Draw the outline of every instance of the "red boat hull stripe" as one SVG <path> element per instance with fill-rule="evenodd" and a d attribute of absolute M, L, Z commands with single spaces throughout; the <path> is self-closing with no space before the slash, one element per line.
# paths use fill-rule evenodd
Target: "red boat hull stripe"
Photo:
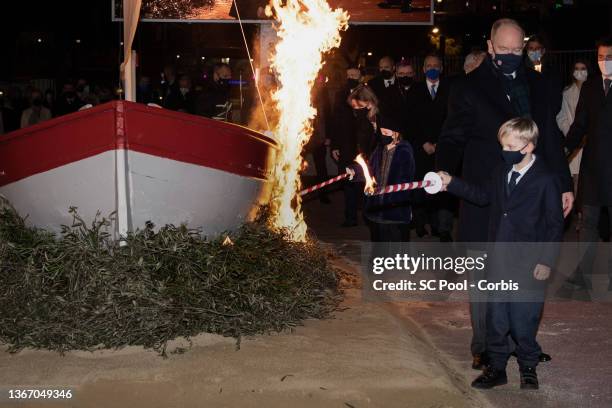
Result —
<path fill-rule="evenodd" d="M 0 186 L 111 150 L 124 148 L 164 158 L 208 167 L 247 177 L 268 180 L 272 167 L 276 144 L 272 139 L 242 127 L 185 114 L 123 101 L 116 101 L 35 125 L 0 137 Z"/>

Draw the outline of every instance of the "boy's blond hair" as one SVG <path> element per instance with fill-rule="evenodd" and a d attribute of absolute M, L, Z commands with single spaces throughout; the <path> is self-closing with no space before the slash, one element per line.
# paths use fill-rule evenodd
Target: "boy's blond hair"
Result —
<path fill-rule="evenodd" d="M 504 137 L 512 135 L 516 137 L 527 144 L 531 142 L 535 147 L 537 144 L 539 133 L 538 127 L 534 121 L 528 118 L 519 117 L 517 118 L 513 118 L 502 124 L 498 132 L 498 140 L 501 142 Z"/>

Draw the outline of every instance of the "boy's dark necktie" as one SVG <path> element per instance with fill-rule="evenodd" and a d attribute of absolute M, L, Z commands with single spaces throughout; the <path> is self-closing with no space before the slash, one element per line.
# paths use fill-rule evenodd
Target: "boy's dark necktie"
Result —
<path fill-rule="evenodd" d="M 517 183 L 517 179 L 520 175 L 520 173 L 515 171 L 512 171 L 509 183 L 507 185 L 507 194 L 508 196 L 512 193 L 515 188 Z"/>
<path fill-rule="evenodd" d="M 612 81 L 611 79 L 605 79 L 604 81 L 605 95 L 607 96 L 609 92 L 611 87 Z"/>

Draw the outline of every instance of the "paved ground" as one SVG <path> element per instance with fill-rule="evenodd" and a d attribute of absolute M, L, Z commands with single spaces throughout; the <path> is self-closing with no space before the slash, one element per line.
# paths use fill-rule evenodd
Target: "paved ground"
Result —
<path fill-rule="evenodd" d="M 541 389 L 535 392 L 522 392 L 518 387 L 518 369 L 515 361 L 511 360 L 508 367 L 509 384 L 490 391 L 480 392 L 496 407 L 612 407 L 612 302 L 588 302 L 556 297 L 547 303 L 538 335 L 538 339 L 544 350 L 552 355 L 553 360 L 538 367 Z M 386 307 L 395 315 L 414 323 L 437 350 L 442 358 L 459 373 L 467 385 L 479 373 L 471 369 L 471 356 L 469 350 L 471 331 L 467 303 L 433 302 L 405 302 L 387 302 Z M 348 229 L 339 227 L 342 217 L 342 192 L 330 194 L 332 205 L 322 205 L 316 198 L 306 202 L 304 207 L 308 223 L 317 238 L 328 244 L 357 267 L 360 261 L 361 242 L 368 239 L 368 231 L 363 225 Z M 574 239 L 574 230 L 569 228 L 566 239 Z"/>

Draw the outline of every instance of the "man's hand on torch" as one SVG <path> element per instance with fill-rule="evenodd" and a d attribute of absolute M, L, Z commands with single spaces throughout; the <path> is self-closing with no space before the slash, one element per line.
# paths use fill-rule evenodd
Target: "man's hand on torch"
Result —
<path fill-rule="evenodd" d="M 346 167 L 345 170 L 348 175 L 349 180 L 351 180 L 352 181 L 356 173 L 355 170 L 349 167 Z"/>
<path fill-rule="evenodd" d="M 541 281 L 545 280 L 549 278 L 551 272 L 551 268 L 548 266 L 541 264 L 537 264 L 535 268 L 534 269 L 534 278 Z"/>
<path fill-rule="evenodd" d="M 431 155 L 435 153 L 436 147 L 435 145 L 429 142 L 425 142 L 427 143 L 424 143 L 422 147 L 423 147 L 424 151 L 429 155 Z"/>
<path fill-rule="evenodd" d="M 447 187 L 450 183 L 452 180 L 452 176 L 448 173 L 444 171 L 440 171 L 436 174 L 438 174 L 442 181 L 442 186 L 441 191 L 447 191 Z"/>
<path fill-rule="evenodd" d="M 335 149 L 331 151 L 331 155 L 332 157 L 335 161 L 339 161 L 340 155 L 340 151 L 337 149 Z"/>

